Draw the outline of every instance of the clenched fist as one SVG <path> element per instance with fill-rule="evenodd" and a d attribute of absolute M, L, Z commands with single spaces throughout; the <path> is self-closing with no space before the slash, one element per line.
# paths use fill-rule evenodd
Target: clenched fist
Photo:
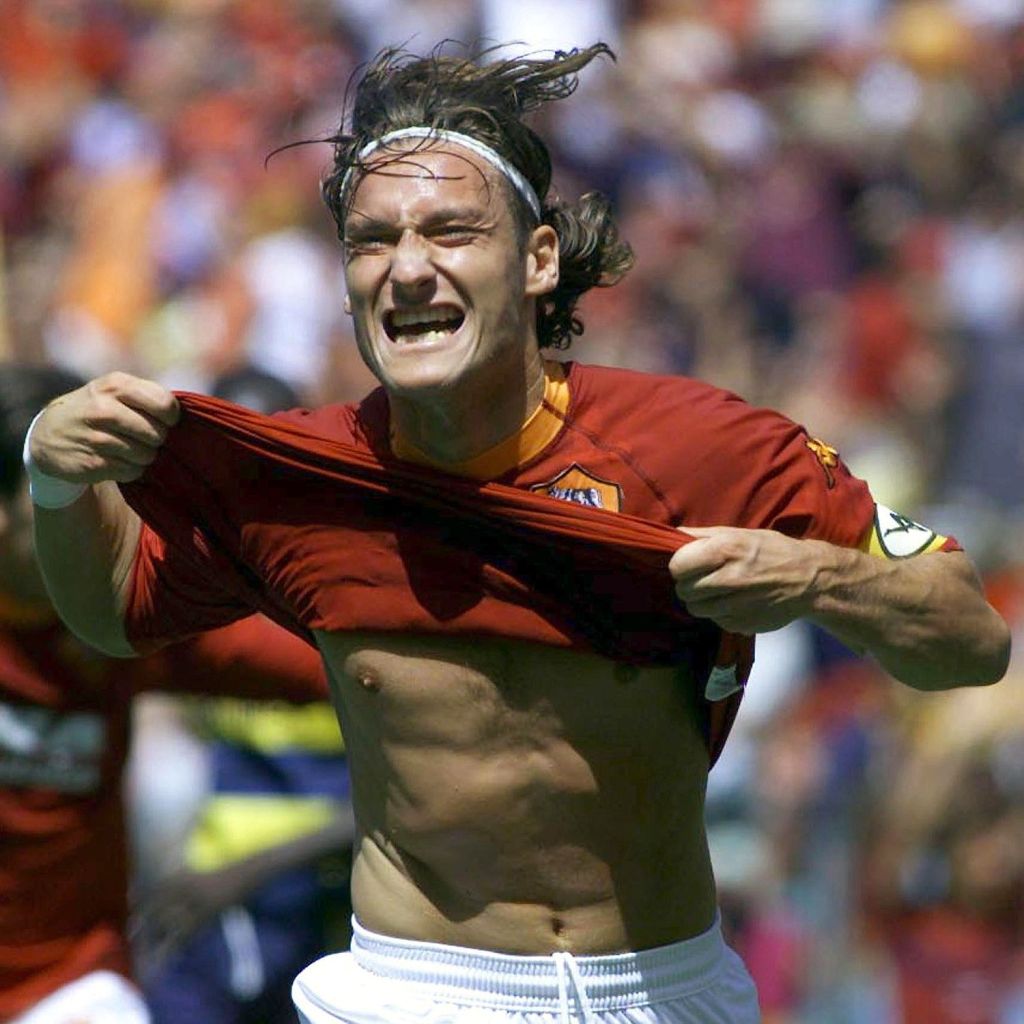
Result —
<path fill-rule="evenodd" d="M 113 372 L 98 378 L 52 402 L 37 420 L 31 432 L 30 454 L 35 467 L 48 476 L 73 483 L 90 484 L 108 480 L 123 482 L 136 480 L 154 460 L 171 427 L 177 422 L 180 414 L 179 404 L 172 393 L 157 383 L 121 372 Z"/>
<path fill-rule="evenodd" d="M 677 594 L 693 615 L 710 619 L 728 631 L 747 635 L 775 630 L 811 612 L 820 577 L 845 554 L 833 545 L 814 540 L 796 540 L 774 531 L 725 527 L 687 527 L 683 530 L 696 539 L 674 553 L 669 564 Z"/>

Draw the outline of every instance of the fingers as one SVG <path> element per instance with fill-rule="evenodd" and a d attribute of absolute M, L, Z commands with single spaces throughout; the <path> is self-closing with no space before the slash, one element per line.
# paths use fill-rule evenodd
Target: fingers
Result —
<path fill-rule="evenodd" d="M 745 609 L 737 608 L 737 602 L 720 596 L 703 597 L 692 594 L 686 601 L 687 610 L 695 617 L 711 619 L 724 628 L 731 628 L 741 621 L 745 621 Z"/>
<path fill-rule="evenodd" d="M 677 595 L 685 604 L 689 612 L 696 617 L 710 619 L 725 629 L 748 622 L 741 606 L 743 599 L 737 592 L 732 570 L 737 552 L 730 540 L 731 529 L 720 527 L 686 528 L 682 531 L 694 538 L 675 552 L 669 562 L 669 570 L 673 578 Z"/>
<path fill-rule="evenodd" d="M 678 585 L 698 580 L 716 571 L 727 562 L 727 555 L 711 537 L 703 537 L 694 540 L 678 549 L 672 556 L 669 563 L 669 571 Z"/>
<path fill-rule="evenodd" d="M 796 540 L 772 531 L 722 527 L 684 528 L 694 538 L 674 553 L 669 564 L 677 595 L 693 616 L 712 620 L 727 630 L 747 634 L 774 630 L 806 613 L 809 607 L 807 597 L 816 573 L 815 542 Z"/>
<path fill-rule="evenodd" d="M 170 429 L 179 419 L 180 407 L 173 393 L 155 382 L 118 372 L 97 379 L 51 403 L 32 430 L 31 456 L 43 473 L 74 482 L 94 483 L 103 480 L 126 482 L 137 479 L 154 460 Z"/>
<path fill-rule="evenodd" d="M 101 469 L 97 471 L 96 480 L 106 480 L 121 483 L 128 483 L 138 480 L 145 473 L 146 465 L 129 463 L 118 460 L 111 460 L 107 459 Z"/>
<path fill-rule="evenodd" d="M 132 415 L 121 417 L 121 422 L 108 424 L 97 421 L 83 432 L 82 440 L 90 448 L 107 459 L 144 467 L 154 460 L 167 435 L 167 428 L 162 424 L 153 422 L 139 414 L 129 411 Z"/>
<path fill-rule="evenodd" d="M 99 392 L 113 395 L 122 403 L 142 414 L 147 420 L 160 425 L 165 429 L 176 424 L 180 416 L 180 406 L 175 396 L 167 389 L 156 382 L 127 374 L 116 372 L 94 382 Z"/>
<path fill-rule="evenodd" d="M 85 421 L 95 428 L 113 430 L 131 439 L 157 446 L 163 443 L 168 429 L 176 424 L 180 415 L 180 407 L 174 395 L 158 383 L 122 373 L 112 373 L 89 383 L 82 389 L 86 392 L 80 411 Z"/>

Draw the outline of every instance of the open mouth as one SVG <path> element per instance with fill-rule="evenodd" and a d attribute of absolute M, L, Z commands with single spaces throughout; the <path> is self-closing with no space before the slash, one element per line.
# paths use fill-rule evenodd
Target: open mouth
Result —
<path fill-rule="evenodd" d="M 385 314 L 383 322 L 385 331 L 390 339 L 397 344 L 411 344 L 419 342 L 438 342 L 458 331 L 465 319 L 464 313 L 453 305 L 440 305 L 409 310 L 391 310 Z"/>

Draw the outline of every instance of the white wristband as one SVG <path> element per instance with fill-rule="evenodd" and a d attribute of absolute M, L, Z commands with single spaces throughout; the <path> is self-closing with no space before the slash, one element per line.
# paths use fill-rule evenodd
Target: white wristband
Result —
<path fill-rule="evenodd" d="M 28 478 L 30 495 L 34 504 L 43 508 L 54 510 L 66 507 L 77 501 L 85 492 L 88 485 L 68 481 L 48 475 L 39 470 L 31 456 L 29 443 L 32 430 L 45 409 L 37 413 L 26 432 L 23 450 L 23 462 Z"/>

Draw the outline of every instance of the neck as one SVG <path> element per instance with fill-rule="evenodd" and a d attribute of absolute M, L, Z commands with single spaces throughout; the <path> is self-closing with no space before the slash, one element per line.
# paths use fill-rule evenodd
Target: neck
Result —
<path fill-rule="evenodd" d="M 404 440 L 440 466 L 465 462 L 488 450 L 520 429 L 540 405 L 544 396 L 546 380 L 543 361 L 536 345 L 530 347 L 522 367 L 502 379 L 491 378 L 486 387 L 472 384 L 426 399 L 390 396 L 392 430 Z"/>

